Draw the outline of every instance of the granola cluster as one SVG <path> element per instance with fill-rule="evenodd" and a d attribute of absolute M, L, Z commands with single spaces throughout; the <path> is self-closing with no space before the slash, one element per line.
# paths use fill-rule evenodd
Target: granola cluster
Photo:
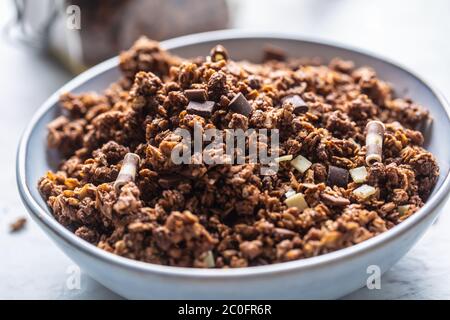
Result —
<path fill-rule="evenodd" d="M 85 240 L 105 250 L 129 258 L 157 264 L 188 267 L 211 267 L 222 268 L 255 266 L 311 257 L 354 245 L 384 232 L 412 215 L 424 204 L 437 180 L 439 169 L 435 158 L 421 146 L 425 140 L 419 129 L 430 121 L 427 110 L 410 100 L 395 97 L 389 84 L 377 78 L 375 71 L 368 67 L 355 67 L 351 61 L 336 59 L 325 65 L 314 60 L 288 59 L 280 52 L 265 55 L 270 59 L 261 64 L 231 61 L 224 47 L 219 47 L 209 56 L 186 60 L 173 56 L 161 49 L 156 42 L 142 38 L 120 56 L 121 78 L 102 93 L 64 94 L 61 98 L 62 115 L 49 124 L 48 146 L 58 150 L 65 159 L 56 172 L 50 172 L 39 181 L 39 189 L 57 220 Z M 280 129 L 280 170 L 274 175 L 261 175 L 258 164 L 231 165 L 173 164 L 169 155 L 177 142 L 176 128 L 192 129 L 197 124 L 203 128 Z M 382 161 L 366 164 L 366 125 L 374 120 L 383 124 Z M 135 176 L 118 189 L 113 187 L 128 153 L 139 155 Z M 208 104 L 190 104 L 193 99 L 207 100 Z"/>

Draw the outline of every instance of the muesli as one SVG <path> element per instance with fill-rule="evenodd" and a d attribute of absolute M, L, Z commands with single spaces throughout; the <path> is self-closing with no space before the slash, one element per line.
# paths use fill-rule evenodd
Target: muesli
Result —
<path fill-rule="evenodd" d="M 430 122 L 428 110 L 413 101 L 395 96 L 389 84 L 379 79 L 371 67 L 356 67 L 353 62 L 336 58 L 325 64 L 312 59 L 291 58 L 280 50 L 269 49 L 262 64 L 232 61 L 233 53 L 219 45 L 204 57 L 182 59 L 162 50 L 157 42 L 142 37 L 127 51 L 120 55 L 121 78 L 102 93 L 63 94 L 60 101 L 62 115 L 49 124 L 48 146 L 59 151 L 64 160 L 55 172 L 48 172 L 39 182 L 39 189 L 57 220 L 85 240 L 107 251 L 129 258 L 157 264 L 188 267 L 219 268 L 257 266 L 311 257 L 354 245 L 386 231 L 415 213 L 424 204 L 438 178 L 439 169 L 434 156 L 423 148 L 424 138 L 420 130 Z M 212 129 L 225 136 L 230 130 L 277 132 L 278 146 L 273 148 L 274 132 L 265 143 L 257 140 L 256 147 L 266 149 L 277 169 L 263 172 L 258 161 L 248 161 L 249 141 L 245 142 L 243 149 L 230 154 L 221 154 L 222 144 L 208 152 L 215 159 L 227 160 L 220 163 L 208 163 L 194 159 L 198 154 L 192 153 L 190 163 L 174 163 L 173 152 L 181 144 L 178 128 L 204 137 L 206 131 Z M 238 155 L 246 161 L 237 164 Z"/>

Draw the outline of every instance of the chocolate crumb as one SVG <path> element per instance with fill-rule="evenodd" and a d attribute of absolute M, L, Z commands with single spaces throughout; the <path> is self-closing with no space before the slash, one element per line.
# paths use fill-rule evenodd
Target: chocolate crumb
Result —
<path fill-rule="evenodd" d="M 27 221 L 26 218 L 22 217 L 20 218 L 19 218 L 14 222 L 10 224 L 10 232 L 12 233 L 17 232 L 23 229 Z"/>

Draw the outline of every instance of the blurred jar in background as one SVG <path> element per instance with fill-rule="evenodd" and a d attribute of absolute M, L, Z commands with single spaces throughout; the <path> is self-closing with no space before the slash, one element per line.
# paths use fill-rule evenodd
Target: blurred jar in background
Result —
<path fill-rule="evenodd" d="M 192 33 L 223 29 L 228 26 L 229 16 L 226 0 L 103 0 L 15 0 L 16 18 L 8 33 L 15 39 L 52 54 L 75 74 L 86 68 L 115 55 L 120 51 L 129 47 L 139 36 L 144 35 L 155 40 L 161 40 Z"/>

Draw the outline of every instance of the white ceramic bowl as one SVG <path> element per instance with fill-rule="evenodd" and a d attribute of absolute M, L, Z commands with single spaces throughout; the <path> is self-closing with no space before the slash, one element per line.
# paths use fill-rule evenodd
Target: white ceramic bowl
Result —
<path fill-rule="evenodd" d="M 220 43 L 227 48 L 233 59 L 247 59 L 255 62 L 260 61 L 263 46 L 268 43 L 284 48 L 292 56 L 317 56 L 327 60 L 337 56 L 352 60 L 358 65 L 368 65 L 374 67 L 381 78 L 391 82 L 398 95 L 407 95 L 428 108 L 434 119 L 431 129 L 426 134 L 426 146 L 438 159 L 441 171 L 437 185 L 425 206 L 401 224 L 378 236 L 348 248 L 320 256 L 296 261 L 264 266 L 226 270 L 182 268 L 157 265 L 130 260 L 104 251 L 82 240 L 58 223 L 52 216 L 37 189 L 37 181 L 47 170 L 54 167 L 56 156 L 46 150 L 46 126 L 58 113 L 57 101 L 60 91 L 81 92 L 104 89 L 119 76 L 117 57 L 104 62 L 78 76 L 49 98 L 39 109 L 24 133 L 18 150 L 17 169 L 17 181 L 22 199 L 32 217 L 63 251 L 86 272 L 105 286 L 127 298 L 214 299 L 269 298 L 338 298 L 366 285 L 368 265 L 377 265 L 384 273 L 409 250 L 436 218 L 449 193 L 450 185 L 449 171 L 450 150 L 441 140 L 450 136 L 449 108 L 443 97 L 417 76 L 394 63 L 357 50 L 323 42 L 300 39 L 294 36 L 253 33 L 245 33 L 238 31 L 220 31 L 182 37 L 162 42 L 163 47 L 183 57 L 191 57 L 207 54 L 215 44 Z"/>

